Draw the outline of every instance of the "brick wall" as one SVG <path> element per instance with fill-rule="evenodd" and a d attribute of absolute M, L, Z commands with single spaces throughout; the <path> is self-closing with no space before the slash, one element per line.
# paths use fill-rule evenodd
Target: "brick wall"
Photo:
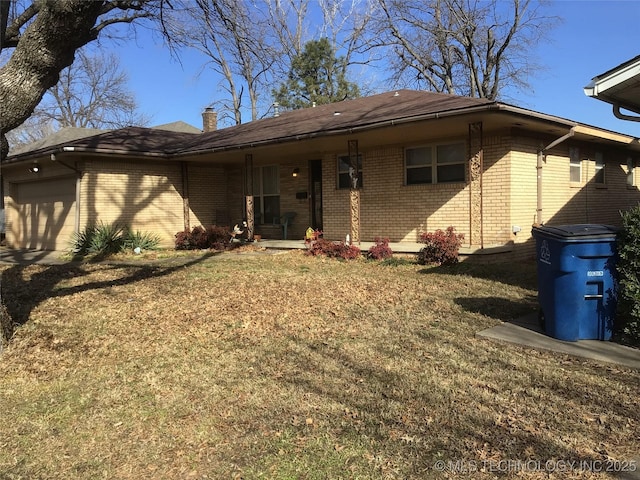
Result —
<path fill-rule="evenodd" d="M 123 161 L 112 159 L 88 159 L 85 164 L 85 172 L 82 180 L 80 196 L 80 227 L 100 222 L 109 223 L 117 222 L 122 225 L 126 225 L 135 230 L 154 233 L 160 236 L 162 245 L 168 247 L 172 246 L 175 233 L 183 229 L 182 173 L 180 164 L 173 162 Z"/>
<path fill-rule="evenodd" d="M 469 238 L 469 186 L 465 183 L 452 183 L 413 185 L 404 185 L 404 147 L 396 146 L 361 152 L 363 156 L 363 187 L 361 191 L 360 232 L 362 241 L 372 241 L 376 237 L 387 237 L 393 242 L 416 242 L 422 231 L 432 231 L 454 226 L 458 232 Z M 325 239 L 343 239 L 350 230 L 349 190 L 337 188 L 337 156 L 327 154 L 323 159 L 323 198 Z"/>
<path fill-rule="evenodd" d="M 227 175 L 224 167 L 213 167 L 202 165 L 188 165 L 188 178 L 189 200 L 190 211 L 189 214 L 189 222 L 191 228 L 198 225 L 208 226 L 214 224 L 221 225 L 225 223 L 223 214 L 228 217 L 227 198 Z"/>
<path fill-rule="evenodd" d="M 627 186 L 627 158 L 629 154 L 621 150 L 602 148 L 593 144 L 567 141 L 548 152 L 543 163 L 542 174 L 542 220 L 544 224 L 551 225 L 597 223 L 620 225 L 620 212 L 640 203 L 640 192 L 636 183 L 632 186 Z M 511 169 L 513 181 L 511 217 L 513 223 L 522 227 L 522 231 L 513 239 L 525 255 L 533 256 L 535 241 L 531 235 L 531 226 L 536 222 L 537 182 L 536 164 L 537 160 L 537 150 L 540 146 L 540 139 L 514 136 L 511 157 Z M 570 182 L 570 168 L 569 151 L 570 147 L 577 147 L 580 153 L 581 163 L 581 182 Z M 605 160 L 605 185 L 594 184 L 595 166 L 595 154 L 596 150 L 603 151 Z"/>
<path fill-rule="evenodd" d="M 469 215 L 471 198 L 468 182 L 418 185 L 404 185 L 404 144 L 362 150 L 363 184 L 361 191 L 361 241 L 372 241 L 376 236 L 387 237 L 393 242 L 416 242 L 420 233 L 453 226 L 468 239 L 471 226 Z M 135 229 L 157 233 L 165 246 L 172 246 L 174 235 L 184 227 L 182 189 L 182 168 L 181 163 L 142 159 L 86 158 L 80 163 L 84 172 L 80 192 L 80 227 L 100 221 L 125 223 Z M 602 223 L 619 224 L 619 212 L 640 203 L 637 177 L 631 187 L 627 185 L 627 152 L 603 149 L 606 181 L 604 185 L 594 184 L 596 146 L 572 140 L 559 145 L 547 154 L 543 169 L 543 221 L 548 224 L 579 223 Z M 536 220 L 536 152 L 543 142 L 540 138 L 512 132 L 486 132 L 483 140 L 484 156 L 482 223 L 485 248 L 513 242 L 520 256 L 533 252 L 531 226 Z M 323 216 L 325 238 L 342 241 L 350 230 L 349 189 L 337 189 L 337 151 L 313 155 L 296 153 L 286 157 L 283 152 L 275 152 L 273 157 L 254 157 L 254 166 L 279 164 L 280 176 L 280 213 L 294 211 L 296 216 L 289 230 L 289 239 L 301 239 L 310 223 L 309 159 L 322 160 Z M 245 218 L 243 165 L 221 167 L 202 164 L 189 164 L 190 226 L 218 223 L 223 216 L 233 225 Z M 72 170 L 49 162 L 38 176 L 29 173 L 24 166 L 3 167 L 8 225 L 16 221 L 11 186 L 17 182 L 73 174 Z M 570 183 L 569 147 L 579 147 L 582 169 L 581 182 Z M 511 231 L 515 225 L 522 229 L 517 235 Z M 295 168 L 300 169 L 296 178 L 291 175 Z"/>

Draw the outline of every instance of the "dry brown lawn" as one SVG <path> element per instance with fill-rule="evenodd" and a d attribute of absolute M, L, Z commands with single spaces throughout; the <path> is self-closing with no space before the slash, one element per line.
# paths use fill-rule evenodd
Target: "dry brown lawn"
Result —
<path fill-rule="evenodd" d="M 0 359 L 0 479 L 342 479 L 505 478 L 610 478 L 608 473 L 588 471 L 624 465 L 640 453 L 640 377 L 637 371 L 477 338 L 478 331 L 536 310 L 534 265 L 460 265 L 453 268 L 430 268 L 410 263 L 390 265 L 364 261 L 345 262 L 308 257 L 297 251 L 274 255 L 249 251 L 113 263 L 2 267 L 4 298 L 14 319 L 21 324 Z"/>

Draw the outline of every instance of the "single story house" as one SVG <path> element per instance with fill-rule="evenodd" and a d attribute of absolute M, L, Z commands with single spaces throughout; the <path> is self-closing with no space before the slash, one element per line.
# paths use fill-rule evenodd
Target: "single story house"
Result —
<path fill-rule="evenodd" d="M 619 212 L 640 202 L 636 164 L 640 149 L 637 138 L 495 101 L 421 91 L 400 90 L 361 98 L 277 114 L 272 117 L 217 130 L 214 111 L 203 112 L 204 132 L 198 134 L 132 127 L 10 155 L 2 166 L 7 220 L 7 241 L 10 246 L 45 249 L 67 249 L 72 233 L 97 222 L 117 222 L 160 235 L 164 244 L 171 247 L 175 233 L 197 225 L 233 225 L 245 219 L 265 238 L 281 238 L 283 230 L 278 224 L 285 214 L 295 215 L 288 229 L 288 239 L 303 239 L 307 227 L 323 230 L 325 239 L 335 240 L 372 241 L 377 237 L 415 245 L 421 233 L 451 226 L 464 235 L 465 253 L 508 252 L 515 256 L 533 256 L 532 224 L 602 223 L 619 224 Z"/>

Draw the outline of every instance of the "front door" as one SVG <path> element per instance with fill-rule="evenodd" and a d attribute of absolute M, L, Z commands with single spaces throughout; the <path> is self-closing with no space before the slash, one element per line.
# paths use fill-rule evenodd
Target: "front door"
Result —
<path fill-rule="evenodd" d="M 322 215 L 322 160 L 311 160 L 309 168 L 310 169 L 310 173 L 311 209 L 311 217 L 312 227 L 317 230 L 323 230 Z"/>

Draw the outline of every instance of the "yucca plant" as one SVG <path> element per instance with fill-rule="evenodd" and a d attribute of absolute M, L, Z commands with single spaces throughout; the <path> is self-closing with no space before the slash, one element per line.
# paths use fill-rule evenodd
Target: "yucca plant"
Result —
<path fill-rule="evenodd" d="M 143 232 L 136 230 L 135 232 L 128 228 L 124 230 L 122 238 L 122 248 L 125 250 L 135 250 L 137 247 L 141 250 L 154 250 L 158 248 L 161 239 L 156 235 L 147 232 Z"/>
<path fill-rule="evenodd" d="M 106 255 L 120 252 L 123 246 L 123 236 L 124 228 L 116 223 L 111 224 L 101 223 L 96 226 L 93 235 L 90 246 L 89 253 L 101 254 Z"/>
<path fill-rule="evenodd" d="M 87 225 L 83 230 L 79 232 L 74 232 L 72 240 L 72 252 L 77 255 L 82 256 L 87 255 L 90 251 L 94 236 L 95 236 L 96 227 L 93 225 Z"/>
<path fill-rule="evenodd" d="M 101 222 L 96 225 L 87 225 L 83 231 L 74 234 L 72 242 L 72 249 L 73 253 L 79 256 L 85 256 L 90 254 L 103 255 L 107 255 L 119 252 L 122 248 L 123 244 L 123 236 L 124 228 L 115 223 L 111 225 Z"/>

